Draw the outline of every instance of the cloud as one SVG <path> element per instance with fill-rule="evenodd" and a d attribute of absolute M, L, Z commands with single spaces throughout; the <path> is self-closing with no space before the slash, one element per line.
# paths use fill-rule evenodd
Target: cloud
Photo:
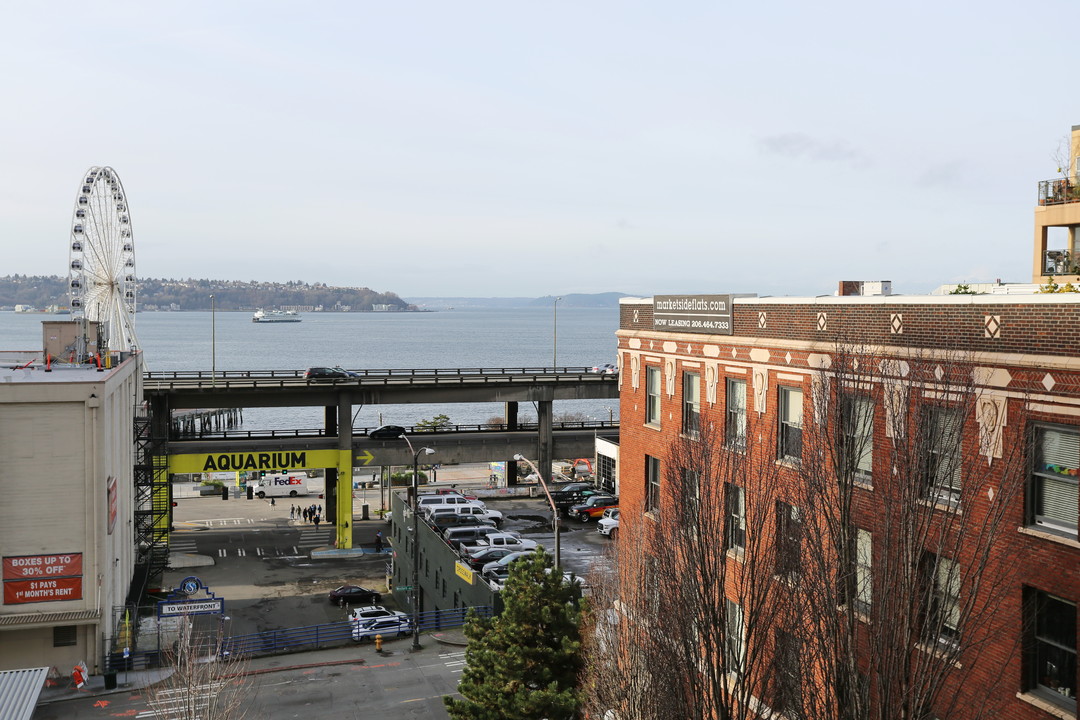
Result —
<path fill-rule="evenodd" d="M 788 158 L 806 159 L 810 161 L 845 165 L 857 169 L 863 169 L 872 165 L 871 159 L 860 150 L 849 145 L 841 140 L 823 141 L 801 133 L 785 133 L 766 137 L 759 139 L 759 146 L 765 154 L 778 155 Z"/>

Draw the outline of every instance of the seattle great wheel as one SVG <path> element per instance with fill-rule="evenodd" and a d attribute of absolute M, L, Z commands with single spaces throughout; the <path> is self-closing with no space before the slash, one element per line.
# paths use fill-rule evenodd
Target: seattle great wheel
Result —
<path fill-rule="evenodd" d="M 111 167 L 92 167 L 87 171 L 76 195 L 69 248 L 69 294 L 72 317 L 98 323 L 98 332 L 103 345 L 99 351 L 134 351 L 139 348 L 134 323 L 136 304 L 136 278 L 133 233 L 127 198 L 118 175 Z"/>

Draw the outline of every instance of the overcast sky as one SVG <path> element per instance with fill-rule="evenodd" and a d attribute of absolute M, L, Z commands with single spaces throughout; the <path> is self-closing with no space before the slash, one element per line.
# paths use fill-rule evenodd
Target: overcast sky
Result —
<path fill-rule="evenodd" d="M 1029 281 L 1037 181 L 1055 177 L 1054 150 L 1080 116 L 1074 37 L 1080 10 L 1075 0 L 1047 0 L 1036 5 L 998 0 L 892 3 L 857 1 L 479 2 L 98 2 L 4 2 L 0 33 L 0 272 L 65 275 L 75 194 L 87 167 L 109 164 L 124 182 L 132 215 L 138 276 L 320 282 L 395 292 L 403 296 L 536 296 L 577 292 L 829 294 L 841 279 L 892 280 L 896 292 L 925 292 L 944 282 Z"/>

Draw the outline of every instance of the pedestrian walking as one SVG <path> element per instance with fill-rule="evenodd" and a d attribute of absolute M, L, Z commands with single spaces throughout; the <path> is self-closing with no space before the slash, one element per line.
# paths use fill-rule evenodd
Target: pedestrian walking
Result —
<path fill-rule="evenodd" d="M 380 530 L 376 532 L 375 539 L 375 553 L 382 553 L 383 547 L 383 536 Z"/>
<path fill-rule="evenodd" d="M 313 519 L 314 524 L 316 529 L 317 531 L 320 523 L 320 516 L 317 514 L 316 514 Z"/>
<path fill-rule="evenodd" d="M 295 517 L 295 506 L 291 504 L 290 507 L 290 520 L 294 519 Z"/>
<path fill-rule="evenodd" d="M 302 511 L 302 518 L 305 523 L 308 521 L 308 511 L 305 507 Z"/>
<path fill-rule="evenodd" d="M 317 508 L 317 515 L 319 515 L 321 516 L 323 509 L 321 504 L 319 504 Z"/>
<path fill-rule="evenodd" d="M 272 508 L 276 506 L 276 503 L 275 498 L 271 498 L 270 504 Z"/>

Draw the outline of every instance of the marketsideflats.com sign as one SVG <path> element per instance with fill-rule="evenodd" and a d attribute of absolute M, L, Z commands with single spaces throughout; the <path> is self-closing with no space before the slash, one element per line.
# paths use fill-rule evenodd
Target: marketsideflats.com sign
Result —
<path fill-rule="evenodd" d="M 733 331 L 731 295 L 659 295 L 654 297 L 653 320 L 654 330 L 670 332 L 686 332 L 731 335 Z"/>

